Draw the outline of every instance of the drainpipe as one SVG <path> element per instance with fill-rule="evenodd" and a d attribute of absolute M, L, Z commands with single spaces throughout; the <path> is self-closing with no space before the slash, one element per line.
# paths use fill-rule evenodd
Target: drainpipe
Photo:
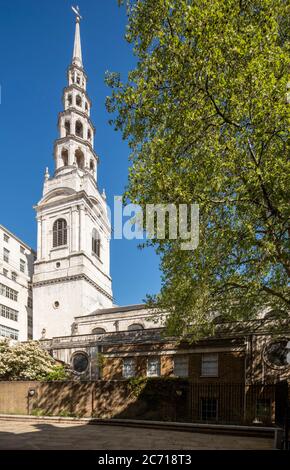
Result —
<path fill-rule="evenodd" d="M 249 349 L 249 338 L 247 337 L 244 338 L 245 344 L 245 349 L 244 368 L 244 405 L 243 416 L 244 424 L 246 421 L 246 409 L 247 391 L 247 364 L 249 363 L 248 359 L 250 347 Z"/>

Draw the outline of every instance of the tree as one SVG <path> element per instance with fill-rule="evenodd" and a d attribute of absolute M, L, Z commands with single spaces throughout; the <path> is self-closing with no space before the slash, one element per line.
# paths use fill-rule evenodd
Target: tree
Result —
<path fill-rule="evenodd" d="M 63 380 L 69 377 L 63 366 L 57 364 L 55 360 L 50 356 L 48 352 L 41 348 L 40 344 L 38 342 L 32 341 L 24 343 L 10 344 L 8 340 L 0 341 L 0 380 Z"/>
<path fill-rule="evenodd" d="M 169 312 L 167 327 L 170 333 L 181 335 L 190 331 L 196 338 L 214 332 L 215 314 L 222 320 L 239 320 L 255 318 L 265 308 L 278 312 L 279 318 L 288 314 L 290 305 L 289 288 L 290 260 L 289 255 L 290 176 L 289 143 L 290 105 L 287 100 L 290 59 L 290 3 L 282 0 L 144 0 L 130 2 L 126 39 L 133 45 L 138 61 L 125 83 L 114 73 L 108 74 L 106 81 L 113 89 L 112 96 L 107 99 L 107 110 L 115 114 L 113 120 L 116 130 L 122 130 L 124 139 L 128 139 L 132 152 L 127 197 L 144 208 L 149 203 L 198 203 L 200 208 L 200 242 L 196 251 L 181 251 L 180 240 L 154 240 L 150 242 L 161 256 L 162 288 L 158 297 L 148 297 L 149 305 Z"/>

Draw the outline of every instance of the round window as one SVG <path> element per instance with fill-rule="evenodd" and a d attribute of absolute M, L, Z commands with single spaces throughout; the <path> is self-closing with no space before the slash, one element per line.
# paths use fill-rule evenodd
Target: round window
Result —
<path fill-rule="evenodd" d="M 73 357 L 72 364 L 73 370 L 80 373 L 85 372 L 88 367 L 89 362 L 88 359 L 87 355 L 84 353 L 76 353 Z"/>
<path fill-rule="evenodd" d="M 287 340 L 280 340 L 282 341 L 273 342 L 267 346 L 265 348 L 264 352 L 264 356 L 266 361 L 270 366 L 279 367 L 285 367 L 289 365 L 287 361 L 287 351 L 288 353 L 287 346 Z"/>

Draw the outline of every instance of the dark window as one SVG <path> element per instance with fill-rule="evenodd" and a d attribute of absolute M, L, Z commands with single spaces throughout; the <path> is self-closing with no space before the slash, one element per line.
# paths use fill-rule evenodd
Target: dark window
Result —
<path fill-rule="evenodd" d="M 67 223 L 65 219 L 59 219 L 54 222 L 53 229 L 53 247 L 55 247 L 62 246 L 67 244 Z"/>
<path fill-rule="evenodd" d="M 212 421 L 217 419 L 217 399 L 215 398 L 202 398 L 201 401 L 201 419 L 205 421 Z"/>
<path fill-rule="evenodd" d="M 72 364 L 74 372 L 75 371 L 81 373 L 86 371 L 89 363 L 87 355 L 84 353 L 76 353 L 73 357 Z"/>
<path fill-rule="evenodd" d="M 77 121 L 75 126 L 75 130 L 76 136 L 79 136 L 77 137 L 83 138 L 83 126 L 81 122 L 79 121 Z"/>
<path fill-rule="evenodd" d="M 101 328 L 94 328 L 92 331 L 93 334 L 102 334 L 106 333 L 105 329 Z"/>
<path fill-rule="evenodd" d="M 9 254 L 10 254 L 9 250 L 8 250 L 5 248 L 3 248 L 3 259 L 4 261 L 9 263 Z"/>
<path fill-rule="evenodd" d="M 92 249 L 93 253 L 97 255 L 100 259 L 100 238 L 98 233 L 96 229 L 93 229 L 92 238 Z"/>
<path fill-rule="evenodd" d="M 265 356 L 267 361 L 273 366 L 283 367 L 288 365 L 287 358 L 287 340 L 281 340 L 283 341 L 274 342 L 267 346 L 265 350 Z"/>
<path fill-rule="evenodd" d="M 72 95 L 68 95 L 68 103 L 70 107 L 72 104 Z"/>
<path fill-rule="evenodd" d="M 256 417 L 263 421 L 267 421 L 270 420 L 271 416 L 271 400 L 269 399 L 259 399 L 257 400 L 256 411 Z"/>
<path fill-rule="evenodd" d="M 76 163 L 78 168 L 83 169 L 84 167 L 84 156 L 83 152 L 79 149 L 77 151 L 76 149 L 75 155 Z"/>
<path fill-rule="evenodd" d="M 128 331 L 144 330 L 142 329 L 144 329 L 142 325 L 137 323 L 133 324 L 132 324 L 128 326 Z"/>
<path fill-rule="evenodd" d="M 70 135 L 71 131 L 70 121 L 65 121 L 65 124 L 66 136 Z"/>
<path fill-rule="evenodd" d="M 68 151 L 67 149 L 63 149 L 61 153 L 62 161 L 63 166 L 67 166 L 68 164 Z"/>
<path fill-rule="evenodd" d="M 82 106 L 82 101 L 81 96 L 77 95 L 76 100 L 76 105 L 80 107 Z"/>
<path fill-rule="evenodd" d="M 26 267 L 26 262 L 24 260 L 20 260 L 20 271 L 23 273 L 25 273 Z"/>

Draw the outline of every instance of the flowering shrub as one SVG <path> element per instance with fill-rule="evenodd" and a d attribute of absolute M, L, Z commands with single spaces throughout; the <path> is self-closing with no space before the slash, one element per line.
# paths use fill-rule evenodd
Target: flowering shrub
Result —
<path fill-rule="evenodd" d="M 63 366 L 58 364 L 49 354 L 48 352 L 41 348 L 40 343 L 36 341 L 32 341 L 24 343 L 11 344 L 8 340 L 0 341 L 0 380 L 64 380 L 68 378 L 68 374 Z"/>

